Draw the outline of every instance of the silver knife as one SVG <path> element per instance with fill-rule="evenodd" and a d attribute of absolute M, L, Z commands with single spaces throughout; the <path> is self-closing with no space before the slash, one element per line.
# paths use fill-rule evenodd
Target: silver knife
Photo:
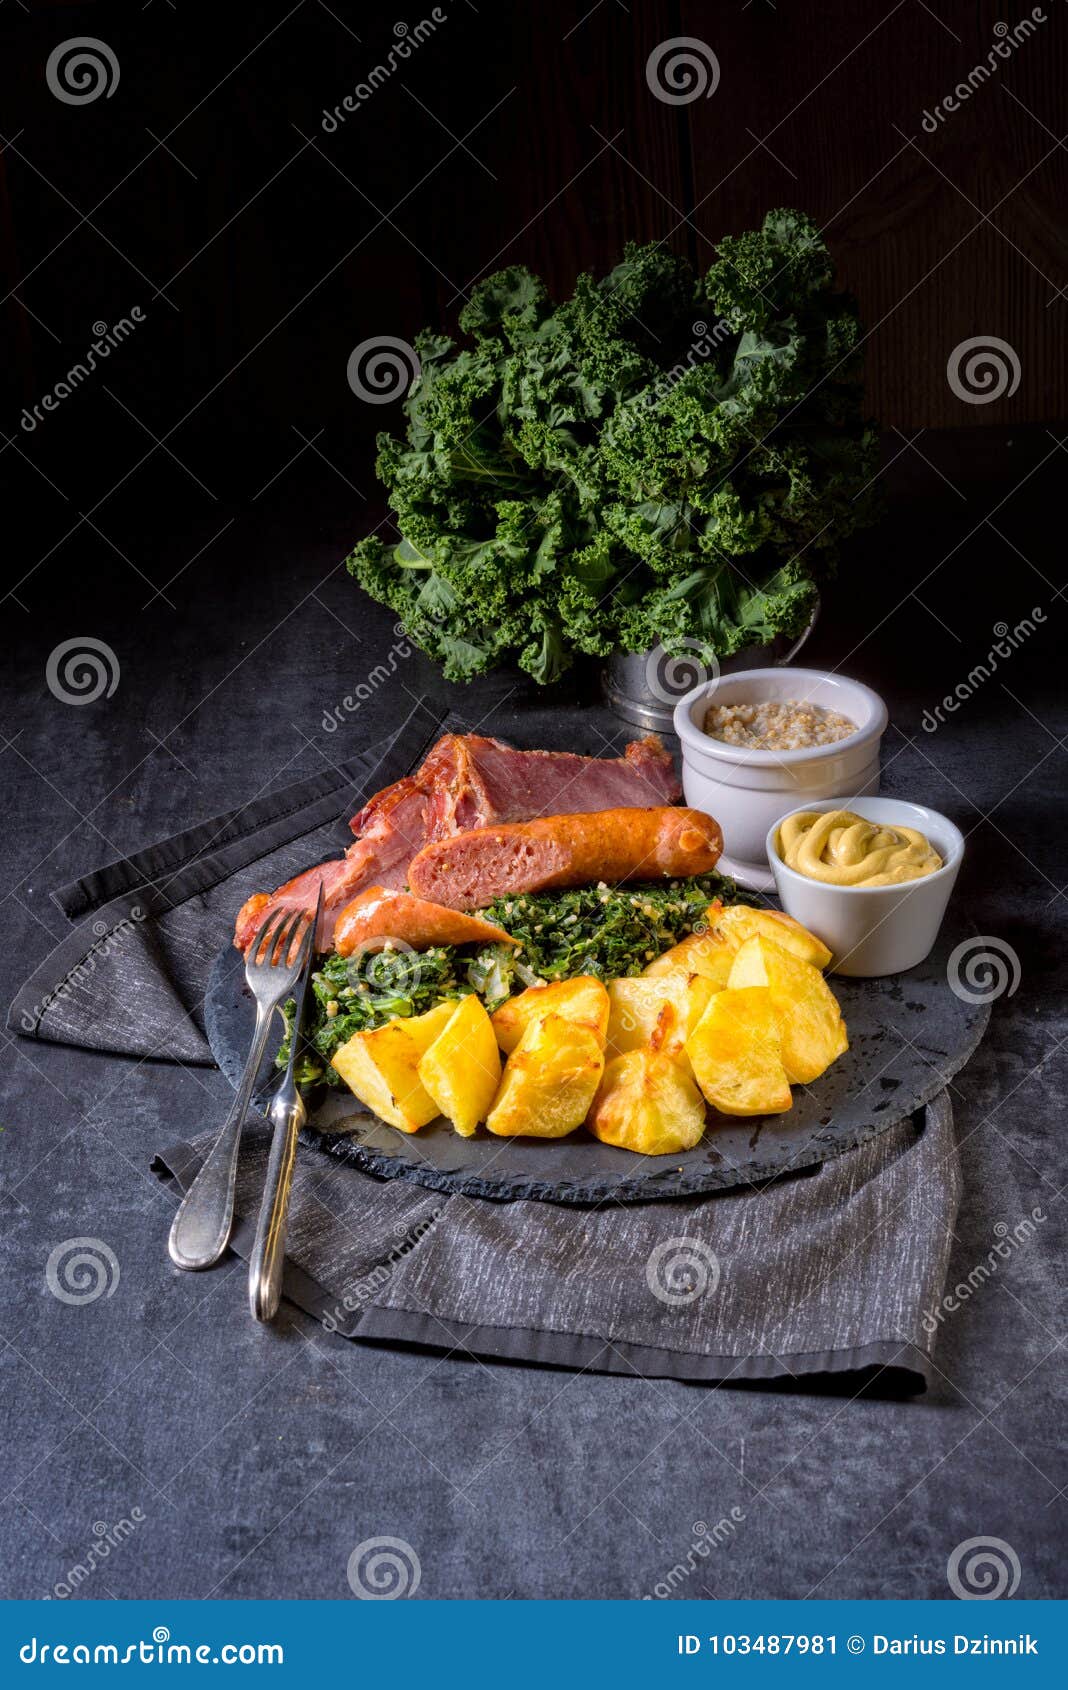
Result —
<path fill-rule="evenodd" d="M 266 1111 L 273 1128 L 266 1178 L 249 1270 L 249 1299 L 252 1316 L 263 1323 L 273 1320 L 280 1302 L 285 1253 L 287 1215 L 299 1132 L 306 1120 L 306 1109 L 293 1076 L 298 1047 L 302 1044 L 306 1004 L 316 953 L 316 943 L 323 910 L 323 884 L 321 880 L 314 920 L 306 940 L 307 954 L 302 960 L 288 1059 L 284 1078 Z"/>

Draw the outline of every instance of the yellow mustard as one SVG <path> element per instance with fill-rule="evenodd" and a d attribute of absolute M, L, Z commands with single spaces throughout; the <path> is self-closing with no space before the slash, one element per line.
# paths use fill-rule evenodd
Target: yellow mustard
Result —
<path fill-rule="evenodd" d="M 797 812 L 780 823 L 778 838 L 780 856 L 789 868 L 812 879 L 839 886 L 866 887 L 895 884 L 927 876 L 943 866 L 941 858 L 921 832 L 907 827 L 883 825 L 863 818 L 846 809 L 826 812 Z"/>

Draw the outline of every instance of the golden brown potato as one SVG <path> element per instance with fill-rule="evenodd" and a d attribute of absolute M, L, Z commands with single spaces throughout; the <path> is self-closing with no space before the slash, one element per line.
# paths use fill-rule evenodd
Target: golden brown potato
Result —
<path fill-rule="evenodd" d="M 785 1112 L 792 1106 L 791 1092 L 783 1064 L 777 1016 L 770 992 L 765 986 L 723 990 L 711 997 L 707 1010 L 685 1046 L 702 1093 L 712 1106 L 724 1114 L 744 1116 Z"/>
<path fill-rule="evenodd" d="M 440 1109 L 419 1080 L 418 1068 L 423 1055 L 454 1015 L 457 1005 L 452 999 L 416 1018 L 395 1018 L 380 1028 L 356 1033 L 333 1055 L 332 1064 L 356 1096 L 383 1120 L 405 1132 L 414 1133 L 438 1115 Z"/>
<path fill-rule="evenodd" d="M 783 1062 L 788 1078 L 795 1083 L 807 1083 L 819 1077 L 848 1047 L 847 1031 L 836 999 L 818 970 L 765 937 L 755 936 L 740 946 L 730 977 L 729 990 L 746 987 L 768 987 L 779 1024 Z"/>
<path fill-rule="evenodd" d="M 714 929 L 704 933 L 691 935 L 660 956 L 644 970 L 644 977 L 657 977 L 676 972 L 688 975 L 696 974 L 708 980 L 714 989 L 722 989 L 726 985 L 736 948 Z"/>
<path fill-rule="evenodd" d="M 603 1046 L 609 1011 L 608 995 L 602 981 L 592 976 L 576 976 L 567 980 L 529 988 L 501 1005 L 491 1018 L 498 1045 L 510 1055 L 517 1047 L 528 1025 L 534 1020 L 553 1014 L 591 1026 Z"/>
<path fill-rule="evenodd" d="M 586 1116 L 603 1073 L 604 1057 L 602 1042 L 594 1028 L 558 1015 L 533 1018 L 506 1064 L 500 1087 L 486 1122 L 489 1131 L 499 1136 L 525 1135 L 549 1138 L 563 1137 L 578 1127 Z"/>
<path fill-rule="evenodd" d="M 829 964 L 833 955 L 820 939 L 783 911 L 737 905 L 723 910 L 716 922 L 716 930 L 734 953 L 750 938 L 762 935 L 797 957 L 823 971 Z"/>
<path fill-rule="evenodd" d="M 674 1154 L 698 1144 L 705 1127 L 706 1107 L 686 1064 L 669 1055 L 653 1049 L 631 1050 L 608 1062 L 586 1126 L 600 1141 L 646 1155 Z"/>
<path fill-rule="evenodd" d="M 440 1112 L 450 1120 L 456 1132 L 462 1136 L 471 1136 L 490 1110 L 500 1082 L 501 1061 L 491 1020 L 479 998 L 473 994 L 462 999 L 452 1016 L 419 1062 L 418 1078 Z"/>
<path fill-rule="evenodd" d="M 672 1036 L 668 1036 L 668 1023 L 661 1027 L 661 1046 L 667 1051 L 681 1051 L 686 1038 L 703 1013 L 714 988 L 711 981 L 700 975 L 672 971 L 658 976 L 624 977 L 610 981 L 608 988 L 610 1007 L 606 1042 L 607 1054 L 612 1058 L 648 1045 L 665 1008 L 670 1006 Z"/>

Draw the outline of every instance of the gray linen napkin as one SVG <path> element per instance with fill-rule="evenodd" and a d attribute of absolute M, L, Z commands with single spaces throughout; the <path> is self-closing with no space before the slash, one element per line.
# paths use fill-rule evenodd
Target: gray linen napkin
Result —
<path fill-rule="evenodd" d="M 931 1342 L 923 1321 L 941 1297 L 961 1182 L 949 1097 L 942 1091 L 922 1114 L 809 1174 L 699 1199 L 579 1208 L 530 1201 L 494 1202 L 432 1192 L 402 1180 L 384 1180 L 308 1154 L 298 1161 L 290 1213 L 285 1295 L 344 1337 L 411 1342 L 563 1366 L 699 1381 L 750 1381 L 875 1368 L 891 1372 L 896 1387 L 924 1389 Z M 266 1163 L 267 1135 L 253 1132 L 241 1156 L 234 1248 L 247 1257 Z M 210 1135 L 157 1157 L 155 1172 L 185 1190 L 212 1141 Z"/>
<path fill-rule="evenodd" d="M 87 916 L 40 965 L 19 992 L 9 1012 L 8 1028 L 29 1037 L 96 1050 L 205 1065 L 213 1062 L 202 1019 L 211 964 L 232 931 L 236 911 L 251 893 L 278 885 L 310 865 L 342 851 L 353 841 L 347 822 L 365 796 L 409 772 L 445 727 L 440 713 L 419 702 L 386 745 L 375 748 L 100 869 L 52 893 L 53 901 L 72 922 Z"/>
<path fill-rule="evenodd" d="M 550 1364 L 699 1380 L 761 1380 L 878 1369 L 894 1389 L 923 1390 L 932 1340 L 922 1322 L 941 1294 L 961 1181 L 950 1107 L 943 1092 L 921 1113 L 835 1161 L 756 1190 L 741 1189 L 704 1198 L 582 1208 L 529 1201 L 503 1203 L 440 1195 L 403 1180 L 385 1180 L 306 1147 L 297 1162 L 285 1286 L 289 1298 L 345 1337 L 417 1343 Z M 53 895 L 62 911 L 81 923 L 34 973 L 10 1008 L 9 1026 L 28 1037 L 163 1060 L 210 1063 L 201 1010 L 213 959 L 245 897 L 344 847 L 352 839 L 345 822 L 361 798 L 407 772 L 441 732 L 465 725 L 420 703 L 387 745 L 97 871 Z M 247 1255 L 263 1180 L 266 1138 L 262 1124 L 250 1125 L 242 1155 L 234 1248 Z M 160 1176 L 185 1189 L 211 1139 L 170 1148 L 154 1164 Z M 574 730 L 541 717 L 529 732 L 550 746 Z"/>

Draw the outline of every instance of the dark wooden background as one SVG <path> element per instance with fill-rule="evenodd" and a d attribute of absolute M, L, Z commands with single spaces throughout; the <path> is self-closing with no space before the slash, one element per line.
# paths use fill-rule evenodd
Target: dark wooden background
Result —
<path fill-rule="evenodd" d="M 1068 148 L 1064 145 L 1068 20 L 1060 0 L 1046 0 L 1046 21 L 933 136 L 921 120 L 992 48 L 995 24 L 1027 15 L 996 0 L 777 0 L 547 0 L 450 0 L 435 35 L 333 135 L 320 120 L 388 51 L 398 21 L 414 26 L 430 7 L 288 0 L 257 5 L 19 5 L 12 0 L 0 12 L 3 101 L 0 213 L 4 364 L 3 430 L 37 475 L 88 493 L 158 439 L 207 481 L 249 490 L 310 436 L 372 498 L 371 439 L 398 411 L 359 403 L 345 380 L 350 349 L 372 335 L 408 338 L 425 323 L 449 327 L 474 280 L 509 262 L 528 263 L 565 291 L 581 268 L 607 269 L 627 239 L 659 239 L 706 265 L 719 235 L 754 225 L 771 205 L 801 206 L 824 227 L 843 281 L 857 293 L 868 330 L 869 408 L 888 431 L 1058 421 L 1064 414 Z M 106 369 L 27 439 L 17 418 L 88 346 L 93 321 L 113 322 L 137 304 L 148 319 Z M 106 39 L 122 66 L 114 95 L 80 107 L 60 104 L 47 89 L 44 68 L 54 44 L 76 34 Z M 1019 390 L 993 405 L 966 405 L 947 385 L 946 358 L 959 341 L 980 334 L 1008 340 L 1021 361 Z M 663 104 L 646 86 L 646 59 L 661 41 L 692 35 L 714 51 L 722 73 L 715 94 L 686 105 Z M 12 447 L 0 456 L 9 478 L 34 478 Z"/>

